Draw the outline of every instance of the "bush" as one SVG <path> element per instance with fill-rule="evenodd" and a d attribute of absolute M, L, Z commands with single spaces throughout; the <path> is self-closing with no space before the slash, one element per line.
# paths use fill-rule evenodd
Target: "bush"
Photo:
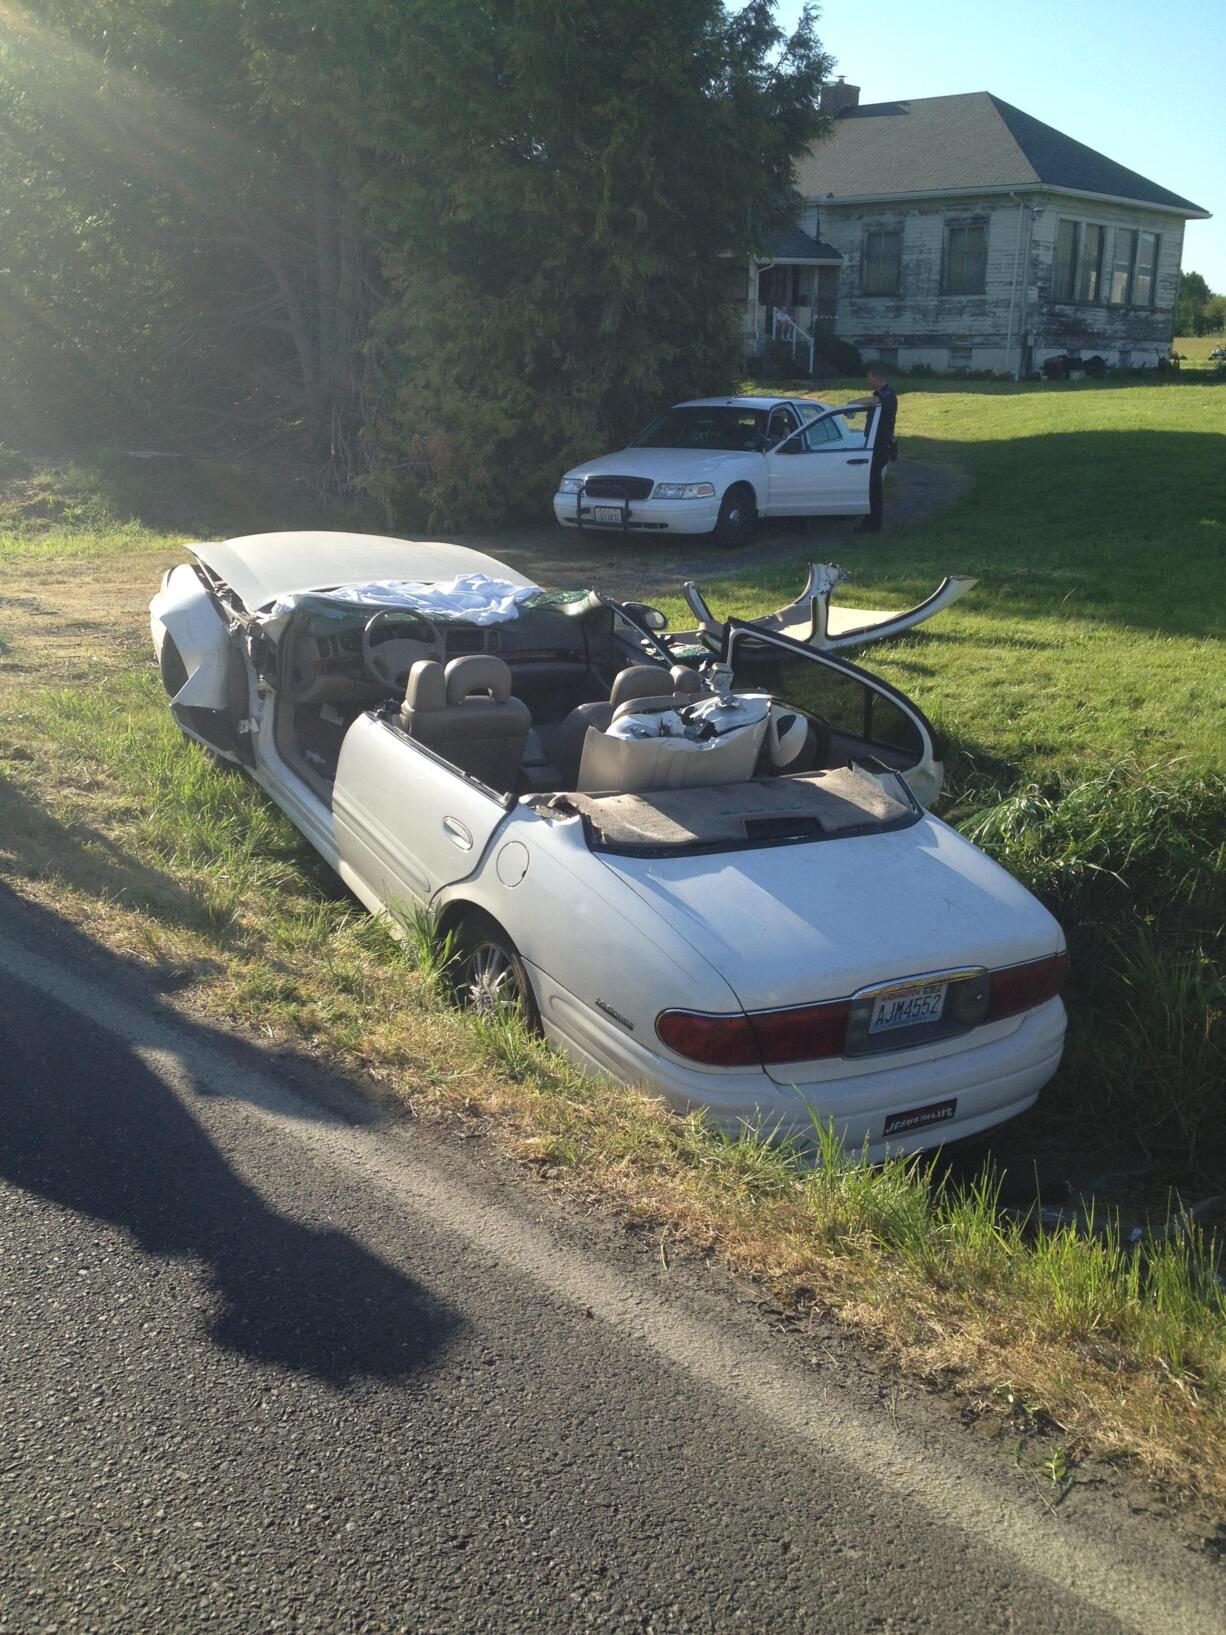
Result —
<path fill-rule="evenodd" d="M 818 337 L 815 352 L 815 373 L 823 373 L 841 377 L 862 375 L 865 367 L 859 349 L 852 343 L 832 337 Z"/>

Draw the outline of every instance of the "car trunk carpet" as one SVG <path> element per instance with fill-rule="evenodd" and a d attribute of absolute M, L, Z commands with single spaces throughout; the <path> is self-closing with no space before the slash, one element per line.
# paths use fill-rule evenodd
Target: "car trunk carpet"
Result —
<path fill-rule="evenodd" d="M 537 807 L 559 816 L 580 815 L 585 821 L 591 842 L 603 850 L 652 852 L 764 841 L 865 834 L 903 826 L 917 819 L 917 808 L 891 793 L 875 776 L 854 766 L 793 776 L 759 778 L 742 783 L 623 794 L 564 793 L 532 802 Z"/>

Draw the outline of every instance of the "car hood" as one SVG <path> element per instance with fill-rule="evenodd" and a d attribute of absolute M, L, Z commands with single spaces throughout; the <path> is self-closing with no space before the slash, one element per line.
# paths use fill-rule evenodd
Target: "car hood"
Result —
<path fill-rule="evenodd" d="M 479 552 L 446 542 L 406 540 L 382 536 L 324 531 L 296 531 L 247 536 L 226 541 L 192 544 L 185 547 L 233 590 L 247 609 L 254 612 L 289 594 L 390 580 L 438 582 L 469 573 L 481 573 L 527 587 L 531 582 L 509 567 Z"/>
<path fill-rule="evenodd" d="M 640 476 L 658 481 L 692 481 L 713 480 L 728 469 L 756 456 L 750 451 L 693 450 L 663 448 L 628 448 L 585 462 L 575 467 L 564 475 L 585 478 L 594 475 Z"/>
<path fill-rule="evenodd" d="M 750 1011 L 847 997 L 866 985 L 964 965 L 1005 966 L 1051 955 L 1063 945 L 1059 924 L 1024 887 L 946 825 L 930 815 L 908 829 L 891 833 L 678 858 L 629 858 L 602 853 L 600 858 L 704 954 Z"/>

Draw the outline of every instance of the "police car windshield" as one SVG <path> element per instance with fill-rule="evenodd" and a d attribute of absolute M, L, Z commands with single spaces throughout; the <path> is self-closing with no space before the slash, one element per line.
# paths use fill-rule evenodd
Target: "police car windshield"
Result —
<path fill-rule="evenodd" d="M 686 406 L 669 409 L 646 427 L 630 444 L 637 447 L 737 451 L 759 451 L 765 446 L 768 410 L 719 404 L 715 406 Z"/>

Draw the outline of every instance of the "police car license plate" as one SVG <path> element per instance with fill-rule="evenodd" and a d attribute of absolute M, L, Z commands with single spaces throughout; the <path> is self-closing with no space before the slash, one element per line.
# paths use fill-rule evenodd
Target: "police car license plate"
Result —
<path fill-rule="evenodd" d="M 623 512 L 621 508 L 595 506 L 593 510 L 593 520 L 598 523 L 609 523 L 621 525 L 623 521 Z"/>

